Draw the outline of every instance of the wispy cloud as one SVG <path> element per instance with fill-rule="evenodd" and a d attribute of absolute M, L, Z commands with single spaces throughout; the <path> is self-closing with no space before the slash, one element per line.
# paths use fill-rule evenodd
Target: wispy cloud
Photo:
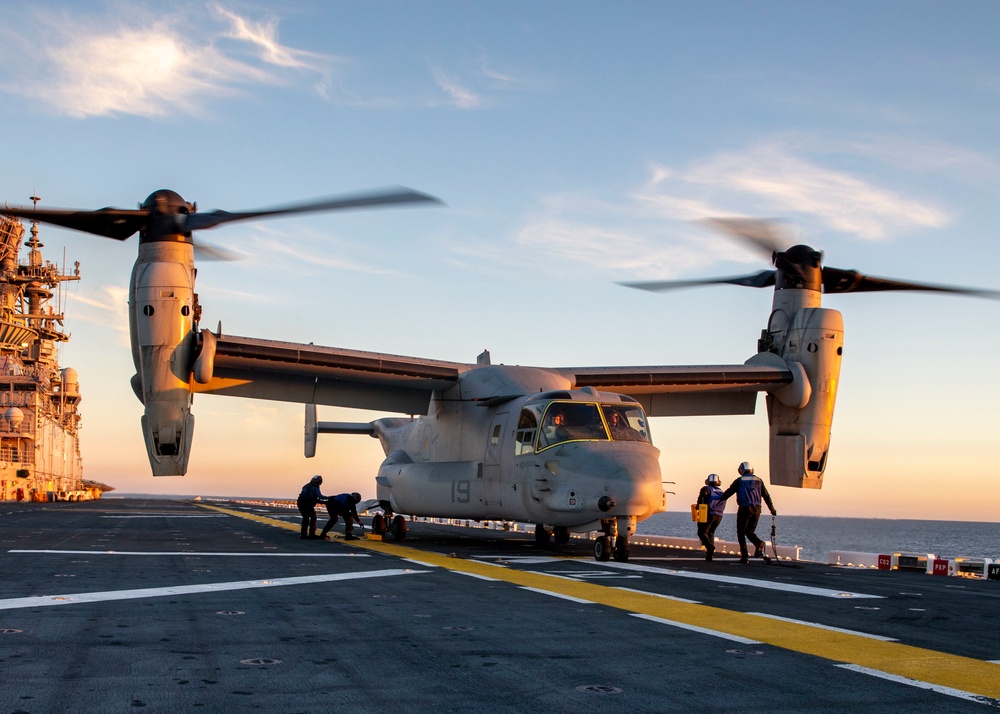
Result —
<path fill-rule="evenodd" d="M 481 96 L 467 87 L 461 85 L 454 79 L 448 76 L 439 69 L 433 69 L 433 73 L 438 87 L 443 91 L 448 98 L 447 103 L 452 106 L 463 109 L 469 109 L 478 108 L 483 105 L 483 100 Z"/>
<path fill-rule="evenodd" d="M 438 88 L 445 98 L 431 102 L 461 109 L 480 109 L 496 106 L 500 101 L 501 93 L 524 92 L 536 92 L 544 90 L 547 82 L 530 74 L 496 70 L 486 56 L 481 56 L 475 60 L 459 64 L 458 68 L 452 68 L 446 71 L 437 66 L 432 66 L 430 70 Z"/>
<path fill-rule="evenodd" d="M 704 241 L 705 229 L 691 222 L 715 216 L 779 216 L 814 229 L 842 233 L 861 240 L 885 240 L 907 232 L 946 225 L 952 220 L 946 209 L 887 187 L 874 178 L 836 168 L 837 159 L 820 160 L 802 147 L 776 141 L 759 143 L 738 151 L 719 152 L 678 167 L 651 165 L 646 182 L 616 196 L 559 195 L 541 199 L 515 237 L 521 255 L 530 250 L 535 259 L 554 266 L 569 265 L 636 277 L 675 277 L 723 259 L 738 262 L 758 260 L 754 253 L 721 241 Z M 871 160 L 872 149 L 868 146 L 867 159 Z"/>
<path fill-rule="evenodd" d="M 827 168 L 814 161 L 796 155 L 779 144 L 761 144 L 740 152 L 720 153 L 682 172 L 664 177 L 650 184 L 646 198 L 670 197 L 699 189 L 712 191 L 716 197 L 734 205 L 751 205 L 752 210 L 813 217 L 825 227 L 864 239 L 884 239 L 898 232 L 917 228 L 940 227 L 948 222 L 949 217 L 943 210 L 878 185 L 874 181 L 840 170 Z"/>
<path fill-rule="evenodd" d="M 347 245 L 329 234 L 316 232 L 300 226 L 293 240 L 290 236 L 278 229 L 256 226 L 251 234 L 247 236 L 241 248 L 247 255 L 246 268 L 259 269 L 272 273 L 276 271 L 286 271 L 291 274 L 313 273 L 334 270 L 373 275 L 393 275 L 397 272 L 350 256 L 360 251 L 357 245 Z"/>
<path fill-rule="evenodd" d="M 276 19 L 254 21 L 214 3 L 203 8 L 191 8 L 189 12 L 146 10 L 130 5 L 128 19 L 88 16 L 81 10 L 25 10 L 9 17 L 0 37 L 0 66 L 6 68 L 0 90 L 37 99 L 57 113 L 74 117 L 121 115 L 156 116 L 173 113 L 202 114 L 210 100 L 243 92 L 256 85 L 294 83 L 304 76 L 316 79 L 315 89 L 325 95 L 337 58 L 287 47 L 278 42 Z"/>
<path fill-rule="evenodd" d="M 113 330 L 120 345 L 129 345 L 128 306 L 128 292 L 124 287 L 109 285 L 100 285 L 88 290 L 79 290 L 72 299 L 78 307 L 74 312 L 73 319 Z"/>

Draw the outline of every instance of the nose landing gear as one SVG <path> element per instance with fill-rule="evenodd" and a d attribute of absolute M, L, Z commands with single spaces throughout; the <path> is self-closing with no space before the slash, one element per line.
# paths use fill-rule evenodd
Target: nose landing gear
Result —
<path fill-rule="evenodd" d="M 595 560 L 605 562 L 613 557 L 615 561 L 624 562 L 629 559 L 629 544 L 628 537 L 634 530 L 635 518 L 623 517 L 617 519 L 610 519 L 602 520 L 601 524 L 603 534 L 597 537 L 594 548 Z M 624 528 L 619 529 L 618 520 L 624 520 Z M 610 546 L 614 542 L 614 549 Z"/>

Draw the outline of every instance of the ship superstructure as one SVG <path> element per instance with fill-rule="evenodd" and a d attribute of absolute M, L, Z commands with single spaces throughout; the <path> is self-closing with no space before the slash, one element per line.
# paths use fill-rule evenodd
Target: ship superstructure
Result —
<path fill-rule="evenodd" d="M 26 228 L 19 220 L 0 216 L 0 500 L 80 500 L 99 497 L 103 487 L 84 481 L 79 439 L 81 398 L 77 371 L 71 368 L 60 368 L 57 357 L 57 345 L 70 339 L 63 329 L 63 314 L 58 300 L 53 306 L 54 291 L 62 282 L 79 280 L 79 263 L 75 264 L 74 275 L 64 274 L 57 265 L 43 260 L 36 222 L 32 223 L 29 240 L 24 245 L 28 250 L 27 262 L 19 260 Z"/>

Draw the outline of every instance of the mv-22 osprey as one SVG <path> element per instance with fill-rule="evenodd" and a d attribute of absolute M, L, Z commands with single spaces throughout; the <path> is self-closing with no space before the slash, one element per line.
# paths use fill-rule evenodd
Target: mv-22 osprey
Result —
<path fill-rule="evenodd" d="M 172 190 L 156 190 L 137 209 L 55 210 L 4 207 L 0 212 L 121 240 L 139 232 L 139 252 L 131 277 L 129 297 L 130 336 L 136 372 L 131 384 L 144 407 L 142 430 L 154 476 L 185 474 L 195 425 L 191 409 L 194 392 L 306 404 L 306 456 L 314 455 L 318 433 L 369 434 L 379 439 L 386 455 L 376 475 L 378 501 L 385 513 L 372 525 L 401 539 L 406 533 L 405 515 L 534 522 L 537 541 L 566 543 L 571 532 L 597 531 L 595 558 L 626 560 L 637 523 L 666 508 L 657 450 L 650 438 L 649 417 L 754 413 L 757 393 L 765 391 L 770 429 L 770 481 L 778 485 L 820 489 L 829 454 L 831 429 L 843 350 L 844 327 L 840 312 L 821 307 L 822 293 L 882 290 L 925 290 L 996 296 L 992 292 L 888 280 L 821 266 L 822 254 L 805 245 L 785 247 L 767 222 L 720 220 L 714 224 L 771 252 L 774 268 L 752 275 L 721 279 L 630 284 L 652 290 L 716 283 L 774 288 L 773 306 L 754 355 L 743 364 L 706 366 L 540 367 L 492 365 L 486 351 L 473 363 L 460 363 L 227 335 L 201 328 L 195 277 L 193 232 L 229 222 L 306 212 L 434 202 L 435 198 L 407 189 L 394 189 L 239 213 L 201 212 Z M 361 423 L 316 422 L 316 404 L 392 412 L 408 416 Z"/>

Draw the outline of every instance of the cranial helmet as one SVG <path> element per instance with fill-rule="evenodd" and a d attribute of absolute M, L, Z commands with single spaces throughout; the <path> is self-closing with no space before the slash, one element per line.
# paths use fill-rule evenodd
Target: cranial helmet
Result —
<path fill-rule="evenodd" d="M 312 477 L 311 482 L 312 483 L 317 485 L 322 484 L 323 480 L 322 476 L 320 475 L 316 475 Z"/>
<path fill-rule="evenodd" d="M 709 474 L 705 481 L 706 485 L 713 486 L 717 486 L 721 484 L 721 479 L 717 474 L 713 473 Z"/>
<path fill-rule="evenodd" d="M 742 476 L 746 474 L 753 474 L 754 470 L 752 466 L 747 462 L 742 462 L 738 468 L 738 475 Z"/>
<path fill-rule="evenodd" d="M 361 502 L 362 498 L 360 494 L 354 491 L 351 495 L 353 499 L 356 504 Z"/>

